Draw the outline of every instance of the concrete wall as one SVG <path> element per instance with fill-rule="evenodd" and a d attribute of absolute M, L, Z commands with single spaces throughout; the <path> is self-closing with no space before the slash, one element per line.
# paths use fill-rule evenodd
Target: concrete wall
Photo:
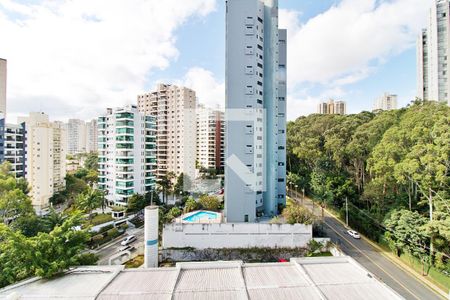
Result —
<path fill-rule="evenodd" d="M 163 234 L 163 248 L 181 248 L 190 247 L 198 249 L 215 248 L 249 248 L 253 247 L 280 248 L 306 247 L 307 243 L 312 239 L 312 226 L 300 224 L 291 225 L 287 224 L 238 223 L 214 224 L 190 224 L 173 223 L 164 225 Z"/>

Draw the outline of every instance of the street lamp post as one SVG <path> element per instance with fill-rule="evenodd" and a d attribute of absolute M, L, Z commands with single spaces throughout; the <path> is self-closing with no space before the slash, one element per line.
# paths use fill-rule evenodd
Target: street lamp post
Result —
<path fill-rule="evenodd" d="M 298 199 L 298 195 L 297 188 L 298 190 L 298 186 L 296 183 L 295 188 L 295 195 Z"/>

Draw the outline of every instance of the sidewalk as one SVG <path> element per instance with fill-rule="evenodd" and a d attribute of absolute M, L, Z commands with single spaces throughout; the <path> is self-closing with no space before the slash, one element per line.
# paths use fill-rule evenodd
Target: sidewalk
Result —
<path fill-rule="evenodd" d="M 442 297 L 450 299 L 449 295 L 444 291 L 432 282 L 427 278 L 416 272 L 416 271 L 393 254 L 381 248 L 378 244 L 366 237 L 360 233 L 362 239 L 368 243 L 378 251 L 382 255 L 400 268 L 406 271 L 417 279 L 424 283 L 430 288 L 440 294 Z M 333 218 L 345 227 L 347 227 L 345 223 L 341 220 L 332 212 L 324 208 L 324 212 Z M 311 209 L 314 202 L 310 198 L 306 197 L 304 201 L 303 200 L 303 205 L 308 208 Z M 318 204 L 314 204 L 314 214 L 321 217 L 321 208 Z M 301 204 L 301 198 L 297 197 L 293 197 L 292 194 L 290 197 L 298 203 Z"/>

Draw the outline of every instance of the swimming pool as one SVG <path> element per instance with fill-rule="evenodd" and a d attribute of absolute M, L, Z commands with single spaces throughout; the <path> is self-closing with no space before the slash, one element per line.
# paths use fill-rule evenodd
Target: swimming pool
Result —
<path fill-rule="evenodd" d="M 200 211 L 195 213 L 194 213 L 184 218 L 183 217 L 183 221 L 190 222 L 196 222 L 208 220 L 215 220 L 219 218 L 219 214 L 214 212 L 204 211 Z"/>

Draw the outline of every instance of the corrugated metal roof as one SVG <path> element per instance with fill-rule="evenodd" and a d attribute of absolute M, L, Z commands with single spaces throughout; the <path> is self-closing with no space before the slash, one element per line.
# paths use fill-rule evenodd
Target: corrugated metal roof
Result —
<path fill-rule="evenodd" d="M 78 269 L 63 276 L 52 280 L 32 279 L 0 290 L 0 299 L 4 299 L 13 293 L 23 299 L 99 299 L 103 300 L 160 299 L 204 300 L 237 299 L 271 299 L 276 300 L 301 299 L 340 299 L 345 300 L 370 299 L 402 299 L 399 295 L 377 280 L 351 258 L 347 257 L 322 257 L 320 258 L 310 258 L 292 259 L 290 263 L 247 264 L 235 262 L 182 263 L 173 268 L 126 270 L 121 267 L 104 267 L 98 266 Z"/>
<path fill-rule="evenodd" d="M 98 298 L 102 300 L 113 299 L 170 299 L 174 285 L 178 276 L 178 269 L 170 268 L 162 269 L 148 269 L 126 270 L 120 273 L 105 289 Z"/>
<path fill-rule="evenodd" d="M 243 272 L 247 288 L 266 287 L 285 287 L 308 286 L 308 282 L 304 276 L 299 271 L 295 265 L 287 263 L 277 264 L 246 265 L 243 268 Z"/>

